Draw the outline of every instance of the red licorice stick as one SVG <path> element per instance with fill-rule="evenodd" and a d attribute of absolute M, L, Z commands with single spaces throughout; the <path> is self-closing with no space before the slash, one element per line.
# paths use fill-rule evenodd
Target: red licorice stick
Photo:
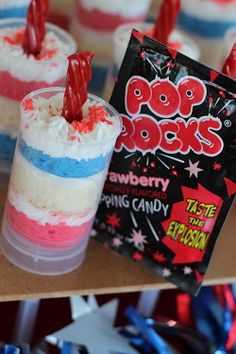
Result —
<path fill-rule="evenodd" d="M 168 40 L 170 35 L 174 29 L 176 21 L 176 18 L 180 10 L 181 4 L 181 0 L 163 0 L 158 17 L 157 18 L 156 23 L 154 28 L 153 37 L 158 41 L 165 44 L 168 44 Z"/>
<path fill-rule="evenodd" d="M 40 53 L 43 40 L 44 40 L 46 32 L 45 23 L 47 18 L 49 14 L 49 0 L 31 0 L 27 14 L 27 19 L 24 39 L 23 44 L 23 50 L 27 55 L 32 54 L 36 56 Z"/>
<path fill-rule="evenodd" d="M 69 56 L 68 58 L 69 62 L 66 81 L 66 87 L 64 97 L 63 109 L 62 114 L 65 119 L 70 123 L 74 121 L 81 121 L 83 117 L 82 114 L 82 108 L 87 99 L 88 93 L 88 86 L 92 76 L 91 60 L 92 60 L 94 53 L 89 51 L 83 52 L 78 52 Z"/>
<path fill-rule="evenodd" d="M 229 76 L 234 79 L 236 79 L 236 44 L 235 42 L 230 53 L 224 64 L 222 69 L 222 73 Z"/>

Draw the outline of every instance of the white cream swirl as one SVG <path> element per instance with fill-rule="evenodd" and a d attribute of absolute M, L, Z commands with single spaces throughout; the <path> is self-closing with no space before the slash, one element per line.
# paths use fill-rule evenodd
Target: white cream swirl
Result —
<path fill-rule="evenodd" d="M 65 77 L 67 68 L 67 56 L 70 52 L 75 50 L 75 45 L 73 41 L 61 28 L 58 33 L 63 33 L 66 39 L 68 36 L 68 43 L 64 42 L 57 34 L 57 27 L 47 24 L 47 31 L 42 50 L 42 59 L 39 59 L 33 55 L 27 55 L 23 52 L 22 43 L 11 43 L 5 38 L 13 38 L 16 33 L 24 30 L 24 27 L 6 27 L 0 29 L 0 48 L 1 54 L 0 71 L 7 71 L 14 77 L 25 82 L 34 81 L 44 81 L 50 84 L 59 79 L 63 79 Z M 69 43 L 70 38 L 72 43 Z"/>
<path fill-rule="evenodd" d="M 120 119 L 114 115 L 107 118 L 112 124 L 100 121 L 95 125 L 93 130 L 89 133 L 81 132 L 77 130 L 61 116 L 64 93 L 59 93 L 48 99 L 41 98 L 33 99 L 34 110 L 24 111 L 24 122 L 21 131 L 21 135 L 26 144 L 53 157 L 67 157 L 77 159 L 77 160 L 94 158 L 103 155 L 103 156 L 112 151 L 117 137 L 120 133 L 121 129 Z M 88 119 L 88 107 L 96 103 L 89 98 L 83 107 L 83 119 Z"/>

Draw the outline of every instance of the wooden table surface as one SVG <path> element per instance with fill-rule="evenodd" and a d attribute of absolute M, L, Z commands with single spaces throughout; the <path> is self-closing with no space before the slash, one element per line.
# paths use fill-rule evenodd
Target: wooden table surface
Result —
<path fill-rule="evenodd" d="M 173 288 L 174 286 L 153 274 L 152 272 L 106 248 L 95 240 L 91 240 L 88 249 L 86 259 L 82 265 L 76 270 L 65 275 L 51 277 L 32 274 L 19 269 L 7 261 L 3 255 L 0 255 L 0 301 L 17 300 L 37 298 L 46 298 L 61 297 L 73 295 L 102 294 L 137 291 L 151 289 L 162 289 Z M 220 284 L 234 282 L 236 281 L 236 205 L 234 205 L 218 240 L 204 284 Z M 2 217 L 6 195 L 6 189 L 0 187 L 0 217 Z"/>

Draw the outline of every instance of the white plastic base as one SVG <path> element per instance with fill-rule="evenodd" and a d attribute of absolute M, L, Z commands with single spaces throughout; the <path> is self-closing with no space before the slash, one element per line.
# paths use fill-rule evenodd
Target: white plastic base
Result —
<path fill-rule="evenodd" d="M 1 242 L 1 247 L 2 251 L 9 261 L 21 268 L 27 271 L 43 275 L 60 275 L 72 271 L 81 265 L 84 259 L 89 237 L 85 238 L 82 244 L 71 249 L 65 249 L 65 250 L 53 248 L 47 248 L 39 246 L 23 238 L 12 229 L 6 221 L 6 218 L 3 218 Z"/>

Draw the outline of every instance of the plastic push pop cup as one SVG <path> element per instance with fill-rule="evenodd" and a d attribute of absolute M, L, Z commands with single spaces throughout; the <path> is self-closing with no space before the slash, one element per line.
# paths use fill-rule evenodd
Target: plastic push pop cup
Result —
<path fill-rule="evenodd" d="M 46 87 L 59 86 L 63 86 L 65 81 L 67 62 L 66 58 L 68 54 L 75 51 L 76 45 L 71 36 L 58 27 L 51 24 L 46 24 L 46 35 L 40 53 L 35 56 L 31 54 L 25 54 L 23 48 L 24 34 L 26 23 L 24 19 L 8 19 L 4 20 L 0 20 L 0 52 L 1 56 L 0 69 L 0 168 L 0 172 L 8 174 L 10 170 L 14 153 L 18 131 L 20 112 L 20 101 L 31 91 Z"/>
<path fill-rule="evenodd" d="M 84 258 L 91 229 L 100 198 L 116 139 L 121 131 L 121 120 L 117 112 L 107 103 L 98 97 L 89 94 L 82 108 L 82 118 L 69 122 L 61 114 L 69 112 L 65 103 L 63 88 L 48 88 L 33 92 L 24 98 L 21 105 L 21 118 L 20 131 L 14 158 L 7 200 L 2 227 L 2 235 L 1 244 L 3 252 L 10 261 L 23 269 L 40 274 L 53 275 L 69 272 L 79 266 Z"/>

